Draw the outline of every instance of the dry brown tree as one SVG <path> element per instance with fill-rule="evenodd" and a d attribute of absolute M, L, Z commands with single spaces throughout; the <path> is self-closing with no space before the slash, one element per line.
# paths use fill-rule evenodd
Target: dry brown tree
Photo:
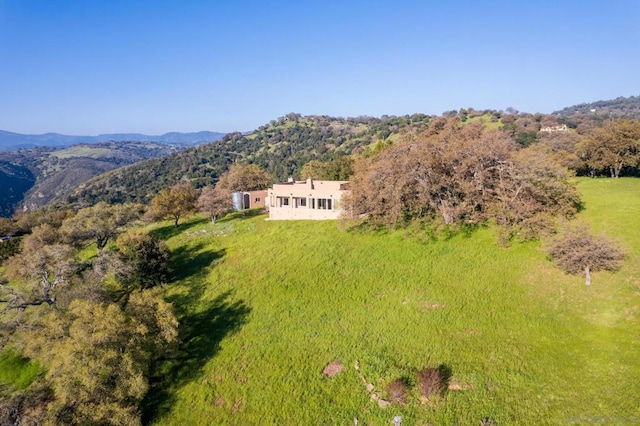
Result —
<path fill-rule="evenodd" d="M 551 241 L 546 250 L 554 262 L 567 273 L 574 274 L 585 273 L 585 285 L 591 285 L 591 271 L 604 270 L 614 271 L 620 268 L 625 254 L 609 240 L 601 235 L 597 237 L 590 234 L 586 226 L 579 226 L 566 231 Z"/>
<path fill-rule="evenodd" d="M 199 210 L 208 214 L 213 224 L 215 224 L 217 218 L 223 216 L 233 209 L 232 196 L 230 192 L 222 189 L 218 186 L 214 187 L 205 187 L 202 191 L 198 199 L 197 204 Z"/>
<path fill-rule="evenodd" d="M 640 162 L 640 121 L 632 121 L 625 119 L 616 119 L 608 122 L 602 127 L 597 128 L 577 146 L 577 153 L 590 169 L 594 172 L 608 170 L 612 178 L 618 178 L 624 167 L 636 167 Z"/>
<path fill-rule="evenodd" d="M 248 165 L 244 165 L 240 163 L 235 163 L 230 166 L 228 171 L 220 176 L 219 180 L 216 187 L 222 190 L 230 192 L 262 190 L 267 188 L 271 185 L 273 178 L 270 174 L 257 165 L 252 164 Z"/>
<path fill-rule="evenodd" d="M 575 212 L 579 200 L 575 189 L 568 179 L 568 171 L 554 163 L 546 149 L 535 147 L 519 150 L 507 132 L 485 129 L 480 123 L 462 124 L 457 118 L 434 120 L 428 131 L 416 138 L 384 148 L 374 156 L 359 160 L 355 165 L 355 172 L 351 180 L 351 194 L 344 200 L 345 216 L 351 219 L 364 219 L 374 225 L 397 226 L 413 220 L 435 220 L 448 226 L 474 225 L 492 219 L 507 227 L 525 224 L 546 215 L 569 215 Z"/>

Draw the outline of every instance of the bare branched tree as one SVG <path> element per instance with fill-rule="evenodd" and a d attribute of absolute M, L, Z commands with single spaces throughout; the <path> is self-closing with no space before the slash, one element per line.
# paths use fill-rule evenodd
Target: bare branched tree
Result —
<path fill-rule="evenodd" d="M 579 199 L 575 189 L 568 179 L 568 171 L 555 163 L 546 147 L 533 147 L 519 150 L 507 132 L 488 130 L 478 123 L 462 125 L 457 118 L 434 120 L 428 131 L 414 140 L 406 141 L 384 148 L 374 156 L 357 161 L 351 183 L 352 194 L 344 200 L 346 215 L 351 218 L 364 218 L 376 225 L 395 226 L 417 219 L 426 220 L 436 219 L 448 226 L 473 225 L 491 219 L 506 227 L 514 227 L 537 221 L 544 215 L 570 215 L 576 211 Z"/>
<path fill-rule="evenodd" d="M 599 270 L 607 270 L 614 271 L 619 269 L 624 258 L 624 253 L 609 240 L 602 236 L 597 237 L 590 234 L 587 228 L 583 226 L 580 226 L 563 233 L 556 238 L 548 245 L 547 250 L 552 260 L 567 273 L 574 274 L 585 273 L 585 285 L 591 285 L 591 272 Z"/>

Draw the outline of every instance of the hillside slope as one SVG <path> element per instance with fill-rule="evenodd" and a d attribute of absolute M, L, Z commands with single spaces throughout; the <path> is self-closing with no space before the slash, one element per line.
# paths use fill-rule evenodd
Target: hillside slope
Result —
<path fill-rule="evenodd" d="M 32 187 L 36 179 L 29 168 L 11 163 L 0 159 L 0 217 L 7 217 L 12 215 L 14 210 L 14 206 L 22 201 L 26 192 Z"/>
<path fill-rule="evenodd" d="M 310 160 L 329 161 L 337 156 L 365 153 L 401 139 L 405 135 L 415 136 L 426 129 L 433 118 L 422 114 L 400 116 L 364 117 L 346 118 L 322 116 L 304 116 L 292 113 L 260 127 L 250 134 L 233 133 L 225 136 L 222 140 L 190 149 L 164 159 L 151 161 L 104 175 L 82 185 L 67 199 L 61 197 L 56 200 L 61 203 L 70 202 L 83 207 L 99 201 L 116 202 L 132 201 L 147 202 L 161 189 L 172 185 L 181 180 L 187 180 L 199 187 L 213 183 L 235 160 L 256 164 L 268 170 L 279 182 L 290 176 L 297 176 L 302 166 Z M 569 116 L 521 113 L 514 111 L 462 109 L 446 112 L 445 117 L 457 116 L 463 123 L 482 122 L 488 129 L 500 129 L 508 132 L 517 144 L 524 147 L 539 142 L 546 142 L 555 150 L 565 150 L 569 156 L 576 141 L 609 118 L 609 114 L 574 114 Z M 622 111 L 622 105 L 626 105 L 625 111 L 634 111 L 629 105 L 636 105 L 639 98 L 630 97 L 609 101 L 600 101 L 595 104 L 619 105 L 615 111 Z M 557 126 L 565 123 L 569 128 L 568 136 L 540 132 L 542 128 Z M 576 164 L 570 162 L 575 169 L 580 159 L 575 158 Z"/>
<path fill-rule="evenodd" d="M 5 165 L 1 175 L 2 189 L 6 195 L 0 198 L 0 216 L 10 216 L 16 207 L 24 206 L 32 210 L 38 209 L 56 198 L 66 197 L 77 186 L 95 176 L 125 165 L 153 158 L 163 157 L 182 148 L 177 145 L 142 142 L 107 142 L 92 145 L 82 144 L 62 149 L 48 148 L 38 148 L 13 152 L 0 152 L 0 162 Z"/>
<path fill-rule="evenodd" d="M 298 114 L 290 114 L 261 127 L 249 135 L 237 133 L 226 135 L 222 140 L 183 151 L 161 159 L 152 160 L 121 169 L 96 178 L 81 186 L 67 201 L 81 205 L 89 205 L 101 200 L 112 203 L 129 201 L 146 202 L 161 189 L 172 185 L 182 179 L 187 179 L 198 187 L 213 183 L 235 161 L 243 161 L 264 167 L 279 180 L 284 180 L 289 176 L 295 176 L 303 165 L 314 159 L 326 161 L 340 155 L 349 155 L 358 152 L 377 141 L 397 139 L 404 132 L 425 130 L 431 117 L 418 114 L 411 116 L 374 118 L 370 117 L 348 118 L 338 118 L 323 116 L 302 117 Z"/>
<path fill-rule="evenodd" d="M 582 277 L 566 275 L 551 264 L 538 243 L 515 244 L 507 249 L 498 245 L 490 228 L 448 238 L 434 239 L 417 230 L 377 233 L 343 232 L 336 222 L 264 221 L 264 216 L 227 218 L 213 226 L 206 219 L 193 219 L 176 229 L 169 223 L 154 226 L 156 234 L 167 239 L 172 250 L 175 280 L 167 286 L 166 298 L 174 304 L 180 317 L 182 346 L 179 359 L 164 364 L 147 400 L 148 420 L 161 425 L 204 424 L 214 421 L 220 424 L 343 424 L 390 424 L 394 416 L 401 415 L 405 424 L 476 424 L 488 417 L 498 424 L 542 424 L 593 423 L 592 419 L 611 419 L 607 423 L 628 422 L 640 415 L 640 297 L 640 236 L 627 230 L 640 226 L 640 179 L 582 179 L 579 185 L 586 207 L 579 217 L 621 242 L 629 255 L 619 273 L 596 273 L 592 287 L 584 286 Z M 439 367 L 447 373 L 450 387 L 444 396 L 420 402 L 415 372 L 426 366 Z M 391 399 L 386 386 L 399 377 L 411 387 L 405 402 L 383 410 L 372 397 Z M 323 367 L 336 358 L 344 364 L 344 372 L 332 379 L 322 376 Z"/>
<path fill-rule="evenodd" d="M 608 118 L 615 118 L 620 117 L 638 120 L 640 117 L 640 96 L 631 96 L 629 97 L 621 97 L 611 100 L 604 100 L 593 102 L 580 104 L 564 108 L 558 111 L 554 111 L 553 114 L 569 117 L 577 115 L 598 116 Z"/>

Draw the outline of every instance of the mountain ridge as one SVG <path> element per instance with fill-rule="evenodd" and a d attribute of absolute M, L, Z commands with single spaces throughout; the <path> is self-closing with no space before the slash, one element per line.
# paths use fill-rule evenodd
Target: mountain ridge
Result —
<path fill-rule="evenodd" d="M 191 146 L 220 140 L 227 133 L 209 131 L 187 132 L 170 132 L 159 135 L 149 135 L 138 133 L 111 133 L 88 136 L 68 135 L 51 132 L 40 134 L 25 134 L 13 132 L 5 130 L 0 130 L 0 151 L 14 151 L 20 149 L 33 148 L 41 146 L 61 148 L 78 144 L 83 143 L 93 144 L 112 141 L 117 142 L 133 141 L 144 142 L 153 142 Z"/>
<path fill-rule="evenodd" d="M 175 143 L 127 141 L 123 142 L 103 142 L 92 144 L 83 143 L 65 147 L 40 147 L 10 151 L 0 151 L 0 217 L 10 216 L 16 207 L 34 210 L 44 206 L 55 197 L 61 197 L 91 178 L 122 166 L 153 158 L 163 157 L 187 148 L 187 146 Z"/>
<path fill-rule="evenodd" d="M 579 115 L 583 115 L 598 116 L 608 118 L 617 118 L 615 117 L 634 119 L 640 119 L 640 95 L 625 97 L 621 96 L 614 99 L 582 103 L 566 107 L 560 110 L 555 111 L 551 114 L 569 117 Z"/>

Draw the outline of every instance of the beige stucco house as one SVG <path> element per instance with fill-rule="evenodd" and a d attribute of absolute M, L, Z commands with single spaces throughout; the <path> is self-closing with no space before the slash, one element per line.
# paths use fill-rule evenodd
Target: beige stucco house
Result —
<path fill-rule="evenodd" d="M 274 220 L 318 220 L 337 219 L 341 211 L 340 199 L 347 189 L 348 181 L 327 181 L 307 179 L 306 181 L 290 181 L 285 183 L 275 184 L 268 191 L 268 201 L 269 219 Z"/>

